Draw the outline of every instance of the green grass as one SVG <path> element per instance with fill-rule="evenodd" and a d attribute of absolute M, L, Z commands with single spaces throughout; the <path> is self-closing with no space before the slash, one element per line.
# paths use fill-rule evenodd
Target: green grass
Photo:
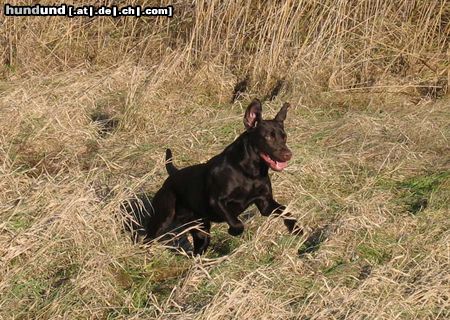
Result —
<path fill-rule="evenodd" d="M 388 249 L 386 249 L 381 245 L 377 243 L 376 244 L 372 243 L 368 243 L 370 244 L 363 244 L 358 246 L 357 248 L 357 252 L 360 256 L 362 259 L 367 260 L 375 264 L 382 264 L 388 261 L 391 257 L 391 255 Z"/>
<path fill-rule="evenodd" d="M 17 232 L 23 231 L 29 228 L 33 223 L 33 219 L 28 214 L 24 213 L 17 213 L 17 214 L 9 218 L 7 225 L 10 228 Z"/>
<path fill-rule="evenodd" d="M 403 192 L 402 198 L 410 213 L 415 214 L 425 209 L 430 201 L 433 193 L 439 190 L 442 184 L 448 184 L 450 180 L 450 171 L 442 171 L 413 177 L 402 182 L 398 185 Z M 448 206 L 448 201 L 443 201 L 441 205 Z"/>

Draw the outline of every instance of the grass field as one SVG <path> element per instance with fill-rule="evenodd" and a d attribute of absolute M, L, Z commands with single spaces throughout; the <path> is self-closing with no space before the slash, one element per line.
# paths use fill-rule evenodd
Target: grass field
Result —
<path fill-rule="evenodd" d="M 0 17 L 0 319 L 434 319 L 450 318 L 450 96 L 447 88 L 450 76 L 450 2 L 445 0 L 261 1 L 175 1 L 173 18 L 124 18 Z M 276 199 L 287 205 L 306 231 L 302 237 L 289 236 L 280 220 L 262 218 L 252 206 L 246 214 L 246 232 L 240 237 L 228 236 L 225 225 L 213 225 L 211 247 L 204 257 L 190 258 L 172 253 L 161 244 L 133 245 L 122 227 L 119 204 L 143 190 L 152 195 L 165 180 L 164 149 L 171 147 L 177 167 L 209 160 L 243 132 L 242 115 L 251 98 L 267 96 L 280 79 L 284 86 L 274 100 L 263 102 L 264 116 L 272 118 L 285 100 L 292 104 L 286 122 L 288 144 L 295 155 L 286 171 L 270 174 Z M 234 85 L 248 76 L 248 85 L 240 100 L 230 103 Z M 102 1 L 107 4 L 157 6 L 160 1 Z M 32 1 L 10 1 L 17 5 Z"/>

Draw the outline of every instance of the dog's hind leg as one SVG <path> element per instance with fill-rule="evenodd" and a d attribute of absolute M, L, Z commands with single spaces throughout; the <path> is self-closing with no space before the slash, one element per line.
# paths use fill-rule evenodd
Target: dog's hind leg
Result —
<path fill-rule="evenodd" d="M 203 220 L 199 226 L 198 227 L 198 228 L 192 230 L 191 233 L 193 237 L 194 249 L 194 255 L 200 255 L 204 253 L 208 247 L 210 243 L 210 229 L 211 225 L 209 221 Z"/>
<path fill-rule="evenodd" d="M 177 251 L 181 250 L 189 254 L 193 254 L 193 248 L 188 238 L 189 229 L 196 226 L 194 219 L 193 211 L 189 210 L 177 203 L 176 208 L 176 215 L 172 222 L 170 227 L 170 231 L 172 236 L 169 242 L 172 247 Z"/>
<path fill-rule="evenodd" d="M 175 218 L 172 223 L 169 227 L 170 230 L 166 231 L 160 240 L 168 245 L 173 251 L 178 252 L 183 251 L 188 254 L 193 254 L 193 248 L 188 238 L 189 231 L 185 229 L 189 227 L 189 224 L 185 224 L 181 223 Z"/>
<path fill-rule="evenodd" d="M 176 197 L 170 188 L 161 188 L 155 195 L 153 200 L 153 204 L 155 215 L 151 225 L 148 225 L 147 228 L 150 234 L 155 238 L 160 236 L 169 231 L 175 217 L 176 211 Z"/>

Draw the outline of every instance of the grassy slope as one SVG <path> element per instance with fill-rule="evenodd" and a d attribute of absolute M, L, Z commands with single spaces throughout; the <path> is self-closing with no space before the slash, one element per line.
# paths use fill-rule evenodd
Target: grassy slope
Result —
<path fill-rule="evenodd" d="M 131 53 L 111 54 L 111 48 L 98 44 L 97 61 L 79 62 L 85 52 L 79 49 L 73 57 L 65 49 L 71 42 L 82 48 L 91 26 L 72 32 L 59 43 L 51 42 L 53 32 L 42 33 L 41 49 L 61 58 L 50 61 L 43 56 L 30 57 L 24 48 L 26 41 L 14 43 L 13 24 L 6 25 L 16 56 L 0 82 L 0 224 L 0 318 L 61 318 L 274 319 L 448 318 L 450 314 L 449 272 L 450 114 L 448 94 L 434 92 L 431 84 L 443 75 L 448 62 L 432 50 L 442 45 L 433 37 L 428 43 L 422 22 L 428 26 L 436 24 L 424 13 L 419 20 L 407 20 L 401 28 L 393 21 L 377 24 L 378 14 L 371 23 L 384 28 L 338 23 L 341 16 L 326 15 L 321 34 L 314 27 L 299 41 L 296 29 L 286 36 L 272 19 L 258 35 L 258 16 L 249 15 L 246 21 L 252 41 L 222 42 L 227 51 L 242 50 L 243 57 L 235 67 L 221 55 L 210 57 L 219 43 L 213 28 L 194 28 L 190 50 L 201 36 L 210 40 L 204 56 L 193 57 L 178 48 L 163 54 L 164 59 L 136 62 Z M 284 100 L 292 103 L 286 125 L 294 155 L 291 165 L 282 173 L 271 175 L 276 198 L 287 204 L 308 232 L 301 239 L 287 235 L 281 222 L 250 214 L 244 236 L 236 238 L 227 235 L 225 226 L 214 225 L 211 250 L 202 258 L 190 259 L 170 253 L 161 246 L 132 246 L 117 217 L 119 203 L 138 191 L 156 192 L 166 176 L 163 160 L 164 147 L 172 147 L 176 164 L 182 166 L 204 161 L 224 148 L 243 130 L 241 117 L 250 97 L 263 96 L 277 77 L 286 76 L 288 85 L 275 101 L 264 104 L 265 117 L 274 116 Z M 254 78 L 248 94 L 241 103 L 229 104 L 233 84 L 247 71 Z M 119 126 L 110 134 L 99 134 L 99 125 L 92 122 L 90 116 L 100 114 L 116 118 Z M 142 39 L 139 29 L 118 21 L 117 34 L 111 33 L 111 42 L 123 37 L 124 47 L 131 46 L 130 35 L 118 31 L 133 30 L 137 39 Z M 326 6 L 306 8 L 307 13 L 289 11 L 294 2 L 287 1 L 281 13 L 310 19 Z M 266 41 L 272 37 L 282 44 L 284 36 L 306 44 L 290 51 Z M 229 39 L 242 27 L 227 16 Z M 321 228 L 326 230 L 320 244 L 307 238 Z M 173 32 L 160 23 L 165 31 L 151 35 L 159 41 Z M 233 12 L 237 5 L 214 15 L 214 9 L 203 19 L 216 15 L 219 22 L 224 12 Z M 266 6 L 266 19 L 277 15 L 276 7 Z M 393 6 L 387 1 L 379 1 L 379 11 Z M 413 47 L 405 44 L 412 33 L 417 37 Z M 344 29 L 362 27 L 348 38 Z M 407 58 L 408 66 L 398 62 L 401 51 Z M 372 9 L 360 5 L 361 12 L 372 15 Z M 94 28 L 109 28 L 96 19 Z M 316 40 L 317 46 L 307 44 L 309 36 Z M 250 6 L 241 9 L 248 14 L 256 9 Z M 175 48 L 182 36 L 169 45 Z M 183 17 L 173 23 L 183 26 Z M 372 34 L 370 39 L 364 36 L 365 29 Z M 265 50 L 252 52 L 257 45 Z"/>
<path fill-rule="evenodd" d="M 289 143 L 296 155 L 286 172 L 272 176 L 276 197 L 289 205 L 308 230 L 331 224 L 328 240 L 316 251 L 299 257 L 298 252 L 306 238 L 289 237 L 278 220 L 267 220 L 256 215 L 247 222 L 248 229 L 241 238 L 230 238 L 223 226 L 214 226 L 212 249 L 203 259 L 191 260 L 176 256 L 156 246 L 149 248 L 132 245 L 114 217 L 119 202 L 138 190 L 156 191 L 166 176 L 162 160 L 165 145 L 173 148 L 177 165 L 202 162 L 220 150 L 242 131 L 242 106 L 184 99 L 185 89 L 171 89 L 170 99 L 143 91 L 139 108 L 124 110 L 120 95 L 134 80 L 119 70 L 98 78 L 100 86 L 85 92 L 93 77 L 75 75 L 76 82 L 43 79 L 6 88 L 1 102 L 7 111 L 2 124 L 3 156 L 6 160 L 2 168 L 2 250 L 1 313 L 6 319 L 13 315 L 27 317 L 78 314 L 82 316 L 141 316 L 222 318 L 226 316 L 284 318 L 300 315 L 315 318 L 377 316 L 384 318 L 422 316 L 435 317 L 450 312 L 445 306 L 448 296 L 449 185 L 448 140 L 448 100 L 424 101 L 412 106 L 407 99 L 374 95 L 334 95 L 332 105 L 326 95 L 314 95 L 315 104 L 301 103 L 294 93 L 282 99 L 295 102 L 288 118 Z M 103 103 L 120 113 L 120 127 L 112 134 L 102 138 L 87 116 Z M 282 101 L 278 100 L 265 105 L 266 116 L 273 116 Z M 414 201 L 428 199 L 425 210 L 413 213 Z M 29 107 L 30 100 L 18 97 L 37 96 Z M 97 103 L 88 104 L 89 97 L 96 97 Z"/>

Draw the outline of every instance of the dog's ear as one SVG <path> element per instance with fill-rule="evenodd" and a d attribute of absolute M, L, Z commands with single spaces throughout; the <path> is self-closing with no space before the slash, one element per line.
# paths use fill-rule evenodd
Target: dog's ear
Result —
<path fill-rule="evenodd" d="M 274 119 L 275 120 L 283 123 L 286 118 L 288 109 L 290 106 L 290 104 L 286 102 L 285 102 L 282 107 L 277 114 Z"/>
<path fill-rule="evenodd" d="M 245 113 L 244 120 L 244 124 L 247 130 L 248 129 L 253 128 L 257 126 L 257 125 L 262 119 L 262 107 L 261 103 L 258 99 L 254 99 L 247 108 Z"/>

